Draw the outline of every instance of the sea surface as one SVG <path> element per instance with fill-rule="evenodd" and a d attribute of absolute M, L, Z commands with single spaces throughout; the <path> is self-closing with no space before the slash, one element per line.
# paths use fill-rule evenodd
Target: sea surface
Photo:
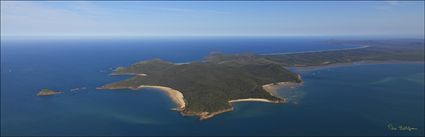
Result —
<path fill-rule="evenodd" d="M 335 45 L 322 38 L 211 38 L 157 39 L 92 39 L 78 40 L 74 39 L 60 40 L 1 40 L 1 135 L 168 135 L 420 135 L 424 136 L 424 63 L 361 64 L 310 70 L 294 70 L 302 75 L 305 84 L 297 88 L 286 88 L 279 91 L 281 95 L 288 98 L 290 102 L 286 104 L 274 104 L 255 102 L 236 103 L 234 112 L 224 113 L 208 120 L 201 121 L 194 117 L 183 117 L 175 111 L 169 110 L 175 106 L 165 94 L 151 89 L 138 91 L 124 90 L 96 90 L 95 88 L 104 84 L 125 79 L 128 76 L 110 76 L 111 71 L 119 66 L 127 66 L 138 61 L 157 58 L 178 63 L 200 60 L 211 52 L 236 53 L 253 53 L 262 54 L 296 52 L 360 47 L 362 45 Z M 47 97 L 36 97 L 37 92 L 43 88 L 63 91 L 66 93 Z M 417 130 L 407 131 L 389 130 L 388 126 L 408 126 Z"/>

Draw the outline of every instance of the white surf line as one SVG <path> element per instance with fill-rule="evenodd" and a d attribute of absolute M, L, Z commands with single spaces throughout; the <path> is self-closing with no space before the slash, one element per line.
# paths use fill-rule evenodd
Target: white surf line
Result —
<path fill-rule="evenodd" d="M 363 46 L 351 48 L 334 49 L 322 50 L 311 51 L 295 52 L 278 53 L 274 53 L 260 54 L 261 55 L 283 55 L 292 54 L 307 53 L 323 52 L 330 51 L 338 51 L 347 50 L 360 49 L 370 47 L 367 45 L 365 45 Z"/>
<path fill-rule="evenodd" d="M 174 63 L 175 65 L 179 65 L 190 64 L 192 62 L 182 62 L 178 63 Z"/>

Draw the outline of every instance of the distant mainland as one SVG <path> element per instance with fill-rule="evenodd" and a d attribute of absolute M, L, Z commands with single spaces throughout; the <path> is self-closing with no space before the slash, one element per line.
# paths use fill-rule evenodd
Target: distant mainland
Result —
<path fill-rule="evenodd" d="M 127 67 L 118 67 L 111 75 L 131 75 L 133 76 L 125 80 L 101 86 L 96 89 L 128 89 L 137 90 L 147 88 L 153 88 L 161 90 L 169 96 L 176 104 L 176 110 L 180 112 L 183 116 L 197 116 L 201 119 L 207 119 L 221 113 L 233 110 L 233 103 L 245 101 L 253 101 L 273 103 L 285 103 L 285 98 L 278 95 L 276 90 L 285 87 L 294 87 L 302 84 L 303 82 L 300 75 L 290 71 L 285 67 L 306 67 L 323 66 L 352 63 L 362 61 L 384 62 L 393 61 L 411 61 L 424 62 L 424 42 L 420 40 L 368 40 L 366 41 L 331 41 L 340 44 L 351 44 L 362 45 L 361 47 L 341 50 L 334 50 L 278 54 L 267 54 L 259 55 L 247 53 L 245 54 L 232 54 L 212 53 L 200 61 L 196 61 L 182 64 L 177 64 L 157 59 L 139 62 Z"/>

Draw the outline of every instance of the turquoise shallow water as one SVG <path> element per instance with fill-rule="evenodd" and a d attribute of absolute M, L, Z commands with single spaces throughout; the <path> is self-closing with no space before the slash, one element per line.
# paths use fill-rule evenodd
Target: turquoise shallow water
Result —
<path fill-rule="evenodd" d="M 124 41 L 100 42 L 96 41 L 16 42 L 2 42 L 1 75 L 1 135 L 424 135 L 424 64 L 380 64 L 358 65 L 303 71 L 299 71 L 304 79 L 303 86 L 292 89 L 282 89 L 278 93 L 289 98 L 290 104 L 273 104 L 253 102 L 236 103 L 234 112 L 225 113 L 207 121 L 200 121 L 194 117 L 184 117 L 169 109 L 174 106 L 167 96 L 154 90 L 130 91 L 132 90 L 106 91 L 94 90 L 97 86 L 126 78 L 109 76 L 110 69 L 119 66 L 131 64 L 137 61 L 152 58 L 163 58 L 176 62 L 185 62 L 199 59 L 211 51 L 222 51 L 228 53 L 251 52 L 259 53 L 307 51 L 350 47 L 325 44 L 316 44 L 318 40 L 258 39 L 249 40 L 237 39 L 227 39 L 213 40 L 175 40 L 171 42 L 145 41 Z M 37 90 L 45 87 L 63 91 L 67 93 L 49 97 L 36 97 Z M 388 124 L 415 127 L 416 131 L 392 131 L 387 128 Z M 79 87 L 87 87 L 76 91 L 69 90 Z M 264 48 L 263 43 L 269 45 Z"/>

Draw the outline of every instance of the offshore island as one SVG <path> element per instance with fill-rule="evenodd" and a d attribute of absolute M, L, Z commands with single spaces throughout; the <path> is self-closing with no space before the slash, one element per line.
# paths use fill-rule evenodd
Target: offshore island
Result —
<path fill-rule="evenodd" d="M 423 40 L 369 40 L 365 41 L 329 41 L 341 44 L 351 44 L 362 45 L 361 47 L 348 49 L 290 53 L 282 53 L 257 55 L 248 53 L 244 54 L 234 54 L 212 53 L 200 61 L 196 61 L 182 64 L 176 64 L 158 59 L 149 60 L 136 63 L 128 67 L 119 67 L 110 75 L 132 75 L 131 78 L 99 87 L 96 89 L 128 89 L 137 90 L 145 88 L 156 88 L 166 93 L 176 104 L 176 110 L 180 112 L 183 116 L 198 116 L 201 120 L 210 118 L 218 114 L 234 110 L 233 109 L 232 103 L 244 101 L 256 101 L 274 103 L 285 103 L 285 97 L 280 97 L 276 92 L 277 89 L 284 87 L 293 87 L 302 84 L 302 80 L 300 75 L 288 70 L 287 67 L 305 67 L 326 66 L 338 64 L 347 64 L 364 61 L 369 62 L 391 62 L 395 61 L 424 62 L 424 44 Z"/>
<path fill-rule="evenodd" d="M 40 90 L 37 94 L 37 96 L 49 96 L 59 94 L 65 93 L 61 91 L 56 91 L 48 89 L 44 89 Z"/>

